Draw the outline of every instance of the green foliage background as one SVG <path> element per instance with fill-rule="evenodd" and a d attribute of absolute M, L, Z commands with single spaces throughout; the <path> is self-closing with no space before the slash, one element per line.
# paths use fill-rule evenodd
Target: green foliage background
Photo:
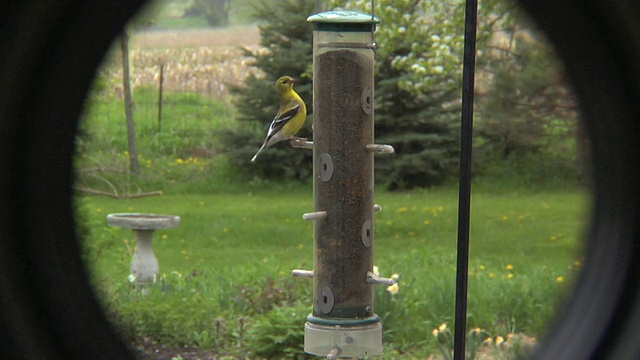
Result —
<path fill-rule="evenodd" d="M 458 168 L 459 134 L 463 33 L 463 2 L 455 1 L 437 2 L 426 1 L 382 0 L 376 2 L 375 14 L 382 19 L 376 33 L 376 95 L 375 100 L 376 122 L 376 142 L 394 145 L 396 155 L 376 157 L 376 179 L 378 184 L 389 189 L 404 189 L 437 185 L 454 178 Z M 476 172 L 480 174 L 513 162 L 526 162 L 541 156 L 557 165 L 552 168 L 564 181 L 577 182 L 575 161 L 576 125 L 575 105 L 569 91 L 562 82 L 562 72 L 542 38 L 511 3 L 490 0 L 482 2 L 482 13 L 488 18 L 480 20 L 478 41 L 478 87 L 476 111 Z M 241 131 L 229 133 L 226 137 L 233 164 L 242 171 L 277 179 L 293 178 L 304 179 L 311 175 L 309 152 L 293 151 L 283 144 L 270 148 L 258 164 L 249 164 L 248 160 L 263 140 L 266 128 L 276 110 L 272 82 L 280 76 L 288 74 L 301 79 L 296 89 L 310 106 L 311 98 L 312 31 L 305 18 L 314 11 L 313 4 L 303 0 L 276 0 L 269 3 L 262 2 L 256 8 L 256 16 L 261 22 L 262 43 L 267 52 L 248 52 L 265 76 L 251 76 L 243 87 L 234 89 L 243 126 Z M 336 1 L 332 5 L 371 13 L 370 1 Z M 310 137 L 309 126 L 313 118 L 311 113 L 307 126 L 299 136 Z"/>

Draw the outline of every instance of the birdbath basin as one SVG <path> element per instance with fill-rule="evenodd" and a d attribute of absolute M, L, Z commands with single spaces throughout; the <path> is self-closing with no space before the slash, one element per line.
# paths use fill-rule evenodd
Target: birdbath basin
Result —
<path fill-rule="evenodd" d="M 131 261 L 130 269 L 130 273 L 135 282 L 142 284 L 152 281 L 159 273 L 159 264 L 152 247 L 152 237 L 155 230 L 162 229 L 170 229 L 178 226 L 180 222 L 180 216 L 171 215 L 134 213 L 118 213 L 107 215 L 107 222 L 109 226 L 131 229 L 136 237 L 136 245 L 134 254 Z"/>

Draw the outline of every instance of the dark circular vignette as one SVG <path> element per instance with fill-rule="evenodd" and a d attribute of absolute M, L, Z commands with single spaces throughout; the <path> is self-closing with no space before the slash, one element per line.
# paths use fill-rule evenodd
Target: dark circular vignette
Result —
<path fill-rule="evenodd" d="M 590 223 L 586 266 L 574 292 L 558 322 L 544 343 L 544 347 L 536 356 L 540 359 L 640 359 L 640 343 L 637 339 L 640 329 L 639 265 L 640 251 L 640 28 L 640 3 L 632 1 L 580 0 L 546 1 L 525 0 L 521 3 L 550 39 L 565 66 L 567 74 L 577 96 L 591 144 L 594 187 L 592 219 Z"/>
<path fill-rule="evenodd" d="M 142 0 L 36 0 L 5 2 L 0 16 L 0 331 L 3 335 L 0 358 L 55 359 L 125 359 L 134 357 L 107 320 L 93 294 L 75 236 L 71 199 L 72 161 L 76 123 L 96 69 L 113 40 L 120 32 L 126 22 L 143 4 Z"/>
<path fill-rule="evenodd" d="M 73 144 L 77 119 L 96 69 L 109 46 L 127 21 L 143 4 L 143 0 L 35 0 L 27 2 L 8 2 L 0 16 L 0 175 L 0 333 L 4 334 L 0 358 L 57 359 L 125 359 L 134 357 L 106 319 L 92 292 L 75 237 L 71 198 Z M 594 180 L 594 208 L 590 231 L 587 265 L 569 302 L 536 358 L 543 359 L 640 359 L 640 343 L 636 338 L 640 331 L 640 266 L 636 261 L 640 256 L 640 28 L 640 3 L 630 1 L 522 0 L 522 4 L 554 44 L 577 94 L 592 143 Z"/>

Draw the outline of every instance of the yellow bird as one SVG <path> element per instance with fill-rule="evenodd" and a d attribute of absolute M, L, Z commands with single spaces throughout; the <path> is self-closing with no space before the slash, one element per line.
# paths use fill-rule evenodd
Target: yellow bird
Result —
<path fill-rule="evenodd" d="M 280 106 L 277 114 L 270 125 L 267 135 L 261 147 L 253 157 L 250 162 L 255 162 L 258 155 L 265 147 L 269 147 L 278 142 L 291 139 L 298 133 L 305 123 L 307 113 L 305 103 L 293 88 L 295 81 L 291 76 L 282 76 L 275 83 L 275 87 L 280 99 Z"/>

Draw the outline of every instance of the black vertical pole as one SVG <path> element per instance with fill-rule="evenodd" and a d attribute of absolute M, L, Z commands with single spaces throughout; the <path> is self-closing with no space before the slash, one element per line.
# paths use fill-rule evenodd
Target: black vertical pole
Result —
<path fill-rule="evenodd" d="M 477 18 L 477 0 L 466 0 L 464 53 L 462 95 L 461 126 L 460 184 L 459 193 L 458 234 L 456 284 L 455 321 L 454 340 L 454 360 L 465 360 L 467 307 L 469 244 L 471 185 L 473 114 L 475 69 Z"/>

